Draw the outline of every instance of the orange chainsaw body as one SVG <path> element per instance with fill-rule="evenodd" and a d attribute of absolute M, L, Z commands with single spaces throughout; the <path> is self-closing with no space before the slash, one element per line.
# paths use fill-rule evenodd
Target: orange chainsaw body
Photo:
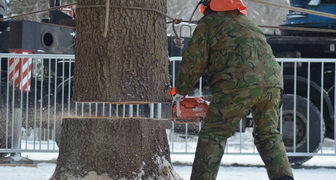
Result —
<path fill-rule="evenodd" d="M 173 103 L 172 108 L 173 120 L 178 123 L 192 123 L 199 122 L 205 118 L 209 106 L 209 102 L 206 101 L 200 97 L 187 97 L 182 100 L 182 101 Z M 180 108 L 180 112 L 178 112 L 178 108 Z M 177 103 L 181 104 L 179 105 L 179 107 Z"/>

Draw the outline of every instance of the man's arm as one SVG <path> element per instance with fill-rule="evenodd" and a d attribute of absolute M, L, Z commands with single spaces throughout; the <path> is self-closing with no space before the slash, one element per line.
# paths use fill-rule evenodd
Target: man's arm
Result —
<path fill-rule="evenodd" d="M 176 85 L 177 93 L 183 95 L 187 95 L 194 86 L 199 79 L 204 73 L 208 65 L 209 51 L 209 33 L 206 24 L 200 23 L 196 28 L 192 37 L 187 47 L 182 55 L 182 62 L 178 74 L 176 78 Z"/>

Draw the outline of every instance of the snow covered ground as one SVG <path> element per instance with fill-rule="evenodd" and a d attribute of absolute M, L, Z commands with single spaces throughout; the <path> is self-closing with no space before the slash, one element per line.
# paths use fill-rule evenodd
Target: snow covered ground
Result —
<path fill-rule="evenodd" d="M 258 155 L 237 155 L 227 154 L 223 156 L 217 180 L 266 180 L 268 179 L 265 168 L 263 167 L 263 163 Z M 0 180 L 48 180 L 52 175 L 56 166 L 55 162 L 58 155 L 57 153 L 22 153 L 22 157 L 26 157 L 37 162 L 37 167 L 24 167 L 20 166 L 14 167 L 10 167 L 0 166 Z M 312 180 L 317 179 L 330 180 L 334 180 L 336 176 L 336 156 L 316 156 L 299 167 L 294 167 L 293 171 L 296 180 Z M 171 161 L 173 162 L 175 171 L 182 177 L 189 180 L 191 172 L 191 165 L 194 158 L 194 154 L 171 154 Z M 185 145 L 183 144 L 175 143 L 175 150 L 180 153 Z M 189 143 L 187 147 L 195 147 L 194 143 Z"/>
<path fill-rule="evenodd" d="M 250 152 L 254 151 L 251 133 L 247 133 L 239 134 L 239 133 L 228 139 L 228 144 L 231 154 L 224 155 L 221 164 L 217 180 L 267 180 L 268 178 L 263 163 L 258 155 L 232 155 L 232 153 L 237 151 Z M 42 153 L 35 152 L 33 153 L 22 153 L 21 156 L 33 160 L 37 163 L 37 167 L 24 167 L 20 166 L 14 167 L 10 167 L 0 166 L 0 180 L 48 180 L 52 175 L 55 169 L 58 153 Z M 294 167 L 293 171 L 296 180 L 310 180 L 316 179 L 331 180 L 336 179 L 336 156 L 326 156 L 325 154 L 321 154 L 304 163 L 301 167 Z M 173 162 L 175 171 L 182 177 L 185 179 L 189 179 L 191 172 L 191 167 L 194 157 L 193 153 L 185 154 L 177 154 L 171 153 L 171 161 Z M 194 152 L 196 147 L 196 136 L 188 136 L 187 138 L 183 138 L 183 136 L 169 136 L 171 133 L 167 132 L 170 141 L 170 148 L 175 152 Z M 43 150 L 44 149 L 52 149 L 57 150 L 58 148 L 53 141 L 42 141 L 36 142 L 23 140 L 21 145 L 22 149 L 31 149 L 35 148 Z M 334 146 L 335 142 L 333 140 L 329 140 L 324 143 L 328 145 L 322 152 L 326 153 L 334 154 Z M 240 146 L 239 141 L 240 137 L 244 139 L 242 147 Z"/>
<path fill-rule="evenodd" d="M 217 180 L 268 180 L 265 168 L 261 167 L 262 163 L 259 157 L 254 155 L 250 156 L 240 155 L 224 155 L 222 161 L 222 165 L 220 168 Z M 336 157 L 317 156 L 304 164 L 303 167 L 293 169 L 296 180 L 313 180 L 317 179 L 330 180 L 334 180 L 336 176 Z M 55 169 L 56 165 L 55 163 L 38 163 L 36 168 L 32 167 L 0 167 L 0 180 L 48 180 L 52 175 Z M 192 155 L 172 155 L 171 157 L 174 164 L 174 169 L 179 175 L 185 179 L 189 179 L 191 172 L 191 168 L 190 164 L 192 163 L 194 156 Z M 47 157 L 53 159 L 57 158 L 57 153 L 38 154 L 36 153 L 24 153 L 23 156 L 27 156 L 35 160 L 43 160 Z"/>

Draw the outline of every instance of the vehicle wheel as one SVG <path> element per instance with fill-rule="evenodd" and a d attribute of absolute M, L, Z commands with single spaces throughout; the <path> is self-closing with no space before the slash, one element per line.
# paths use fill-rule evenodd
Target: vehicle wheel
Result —
<path fill-rule="evenodd" d="M 282 128 L 279 127 L 283 136 L 283 140 L 286 147 L 287 152 L 291 152 L 314 153 L 318 151 L 321 147 L 324 138 L 325 128 L 325 124 L 323 118 L 321 121 L 321 113 L 313 103 L 309 101 L 309 121 L 307 121 L 307 108 L 308 106 L 307 99 L 296 94 L 296 123 L 295 152 L 294 149 L 294 114 L 295 116 L 294 107 L 294 94 L 285 94 L 283 97 L 282 120 Z M 290 163 L 301 164 L 307 161 L 314 156 L 290 156 L 289 159 Z"/>

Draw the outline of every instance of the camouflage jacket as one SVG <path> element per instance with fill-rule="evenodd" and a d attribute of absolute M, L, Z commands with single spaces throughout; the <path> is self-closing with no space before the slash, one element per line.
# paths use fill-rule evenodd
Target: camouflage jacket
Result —
<path fill-rule="evenodd" d="M 225 12 L 214 12 L 205 16 L 200 20 L 188 45 L 182 55 L 183 58 L 176 81 L 177 94 L 186 95 L 190 91 L 201 76 L 207 71 L 209 75 L 208 80 L 212 93 L 219 93 L 224 90 L 239 89 L 254 87 L 276 87 L 283 88 L 283 81 L 280 67 L 272 53 L 271 47 L 266 41 L 265 36 L 261 30 L 244 15 L 236 11 L 227 11 Z"/>

